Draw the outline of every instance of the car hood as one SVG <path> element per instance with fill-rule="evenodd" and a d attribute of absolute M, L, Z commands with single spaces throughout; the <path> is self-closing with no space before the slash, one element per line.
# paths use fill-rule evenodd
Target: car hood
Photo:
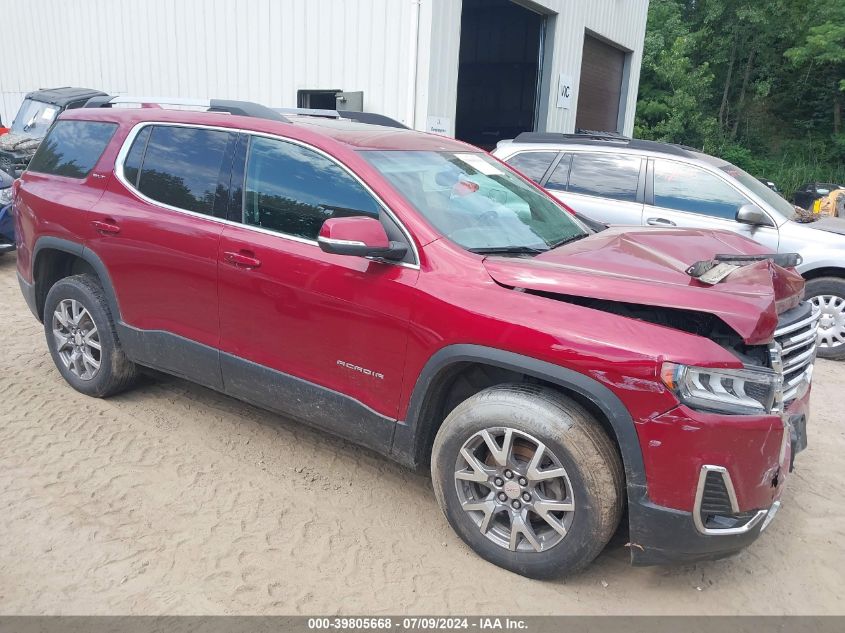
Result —
<path fill-rule="evenodd" d="M 489 256 L 484 261 L 484 266 L 492 278 L 501 285 L 554 295 L 590 298 L 714 314 L 721 319 L 749 344 L 769 342 L 776 327 L 779 313 L 796 305 L 800 301 L 804 282 L 796 270 L 779 267 L 769 260 L 758 261 L 735 270 L 717 284 L 709 285 L 689 276 L 686 271 L 694 262 L 711 259 L 718 254 L 764 254 L 769 252 L 758 243 L 731 232 L 688 229 L 670 229 L 615 227 L 531 258 Z"/>
<path fill-rule="evenodd" d="M 845 235 L 845 218 L 835 217 L 823 217 L 813 222 L 804 224 L 801 226 L 827 232 L 841 235 Z"/>
<path fill-rule="evenodd" d="M 0 150 L 11 151 L 34 151 L 38 146 L 42 139 L 23 134 L 12 132 L 0 136 Z"/>

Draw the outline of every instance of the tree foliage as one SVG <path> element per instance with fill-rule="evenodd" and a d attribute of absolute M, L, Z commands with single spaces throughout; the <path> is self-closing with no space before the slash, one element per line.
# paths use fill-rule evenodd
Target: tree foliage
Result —
<path fill-rule="evenodd" d="M 812 180 L 845 181 L 845 130 L 842 125 L 842 112 L 845 99 L 845 0 L 651 0 L 642 66 L 635 130 L 635 136 L 694 146 L 734 162 L 758 176 L 776 180 L 788 195 L 802 182 Z"/>

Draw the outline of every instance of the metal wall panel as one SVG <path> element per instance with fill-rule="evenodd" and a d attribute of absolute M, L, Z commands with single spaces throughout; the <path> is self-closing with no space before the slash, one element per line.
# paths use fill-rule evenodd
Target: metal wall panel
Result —
<path fill-rule="evenodd" d="M 415 2 L 410 0 L 141 0 L 0 0 L 0 13 L 13 27 L 4 31 L 4 50 L 16 52 L 0 69 L 0 112 L 5 123 L 11 121 L 25 92 L 41 87 L 75 85 L 100 89 L 112 93 L 205 98 L 211 97 L 253 100 L 272 106 L 296 107 L 296 90 L 329 88 L 364 91 L 364 107 L 404 121 L 408 116 L 408 67 L 412 51 L 408 36 Z"/>
<path fill-rule="evenodd" d="M 648 0 L 593 0 L 582 2 L 571 0 L 544 0 L 541 4 L 556 12 L 553 52 L 551 61 L 547 57 L 547 79 L 550 89 L 546 126 L 549 131 L 573 132 L 575 128 L 575 106 L 568 110 L 555 107 L 555 99 L 559 73 L 563 72 L 571 76 L 577 85 L 580 75 L 581 60 L 585 31 L 589 31 L 611 44 L 630 52 L 627 73 L 627 80 L 623 86 L 623 118 L 622 133 L 632 135 L 648 6 Z M 577 88 L 572 103 L 577 104 Z"/>
<path fill-rule="evenodd" d="M 4 30 L 4 50 L 16 52 L 0 69 L 0 115 L 9 124 L 26 92 L 41 87 L 74 85 L 101 89 L 111 93 L 256 100 L 271 106 L 295 106 L 297 89 L 323 89 L 364 90 L 364 110 L 380 112 L 424 130 L 428 116 L 448 117 L 454 123 L 460 37 L 460 0 L 0 0 L 0 13 L 15 27 Z M 624 112 L 624 132 L 632 131 L 648 0 L 517 0 L 522 4 L 549 15 L 540 129 L 573 131 L 576 111 L 556 108 L 554 102 L 558 74 L 564 71 L 578 81 L 585 29 L 631 52 Z"/>
<path fill-rule="evenodd" d="M 424 107 L 424 112 L 418 113 L 417 128 L 425 129 L 427 116 L 448 118 L 450 134 L 454 134 L 460 41 L 461 12 L 462 6 L 461 0 L 430 0 L 428 4 L 432 15 L 430 29 L 421 33 L 420 59 L 429 59 L 429 64 L 424 79 L 427 91 L 427 99 L 421 99 L 419 105 Z"/>

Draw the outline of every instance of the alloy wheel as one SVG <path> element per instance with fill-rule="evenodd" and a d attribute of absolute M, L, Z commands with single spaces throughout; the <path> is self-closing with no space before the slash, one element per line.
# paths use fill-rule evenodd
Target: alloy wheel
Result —
<path fill-rule="evenodd" d="M 810 299 L 811 303 L 821 311 L 818 328 L 818 338 L 819 346 L 825 348 L 837 348 L 845 343 L 845 298 L 833 295 L 817 295 Z"/>
<path fill-rule="evenodd" d="M 98 329 L 87 309 L 78 301 L 74 299 L 63 299 L 57 306 L 52 317 L 52 329 L 57 353 L 64 366 L 77 377 L 83 380 L 91 380 L 97 375 L 101 364 L 101 346 Z"/>
<path fill-rule="evenodd" d="M 470 437 L 463 445 L 457 458 L 454 475 L 458 498 L 462 508 L 489 540 L 506 549 L 519 552 L 545 552 L 560 543 L 565 537 L 574 517 L 575 503 L 570 479 L 557 456 L 537 438 L 518 430 L 505 427 L 484 429 Z"/>

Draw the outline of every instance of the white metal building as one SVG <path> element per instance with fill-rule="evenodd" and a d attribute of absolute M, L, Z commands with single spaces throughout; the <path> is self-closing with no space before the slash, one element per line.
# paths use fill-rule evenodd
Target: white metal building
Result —
<path fill-rule="evenodd" d="M 0 12 L 14 28 L 4 29 L 4 50 L 16 52 L 0 67 L 0 114 L 8 126 L 26 92 L 40 87 L 81 86 L 121 94 L 254 100 L 274 107 L 337 107 L 383 113 L 418 129 L 437 131 L 487 146 L 525 130 L 571 132 L 578 128 L 632 132 L 648 0 L 140 0 L 0 0 Z"/>

